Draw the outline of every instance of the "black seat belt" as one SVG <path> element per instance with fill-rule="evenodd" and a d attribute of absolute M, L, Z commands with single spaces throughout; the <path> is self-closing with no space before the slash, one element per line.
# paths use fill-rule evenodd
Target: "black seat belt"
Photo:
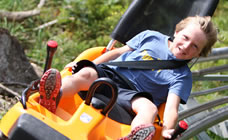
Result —
<path fill-rule="evenodd" d="M 123 68 L 136 69 L 173 69 L 178 68 L 187 64 L 190 60 L 179 61 L 177 60 L 147 60 L 143 61 L 126 61 L 114 62 L 110 62 L 104 63 L 102 64 L 116 66 Z"/>
<path fill-rule="evenodd" d="M 173 69 L 178 68 L 187 64 L 190 60 L 181 61 L 173 60 L 148 60 L 146 61 L 130 61 L 112 62 L 103 63 L 101 64 L 116 66 L 123 68 L 138 69 L 157 69 Z M 136 89 L 128 79 L 122 75 L 116 72 L 114 73 L 119 76 L 122 80 L 126 82 L 131 89 L 137 90 Z"/>

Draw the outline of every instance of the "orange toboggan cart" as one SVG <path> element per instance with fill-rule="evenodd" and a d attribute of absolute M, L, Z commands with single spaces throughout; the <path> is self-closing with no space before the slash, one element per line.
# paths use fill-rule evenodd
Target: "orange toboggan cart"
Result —
<path fill-rule="evenodd" d="M 31 94 L 27 91 L 23 92 L 21 101 L 16 104 L 5 114 L 0 123 L 0 128 L 1 134 L 0 139 L 5 139 L 20 140 L 24 139 L 35 140 L 66 140 L 70 139 L 75 140 L 115 140 L 130 133 L 130 124 L 134 116 L 131 115 L 116 103 L 117 94 L 115 85 L 109 78 L 102 78 L 95 81 L 91 86 L 85 98 L 83 98 L 77 94 L 72 97 L 66 97 L 61 99 L 55 114 L 50 112 L 38 103 L 39 97 L 40 96 L 38 92 Z M 170 1 L 162 0 L 133 0 L 131 4 L 118 23 L 111 35 L 112 39 L 107 47 L 96 47 L 88 49 L 79 55 L 74 61 L 78 61 L 84 59 L 93 60 L 107 51 L 111 51 L 114 47 L 114 44 L 118 41 L 123 44 L 138 33 L 146 29 L 157 30 L 163 33 L 171 36 L 174 31 L 175 24 L 185 17 L 195 15 L 199 15 L 203 16 L 208 15 L 212 16 L 218 4 L 219 0 L 174 0 Z M 154 123 L 156 130 L 155 136 L 152 138 L 156 140 L 162 139 L 161 135 L 163 114 L 165 103 L 159 107 L 159 114 Z M 108 86 L 112 89 L 111 98 L 104 97 L 95 93 L 97 87 L 103 84 Z M 47 63 L 44 70 L 47 70 L 50 66 L 51 62 L 54 50 L 56 50 L 57 44 L 53 46 L 52 42 L 48 49 Z M 61 74 L 62 78 L 72 74 L 70 69 L 62 69 Z"/>

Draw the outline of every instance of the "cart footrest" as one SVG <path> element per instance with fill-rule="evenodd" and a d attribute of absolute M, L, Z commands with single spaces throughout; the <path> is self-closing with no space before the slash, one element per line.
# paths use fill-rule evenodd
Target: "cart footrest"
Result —
<path fill-rule="evenodd" d="M 68 140 L 70 139 L 55 130 L 36 118 L 31 115 L 27 114 L 22 114 L 19 118 L 16 123 L 12 128 L 9 134 L 9 139 L 12 140 L 20 140 L 24 139 L 35 140 Z"/>

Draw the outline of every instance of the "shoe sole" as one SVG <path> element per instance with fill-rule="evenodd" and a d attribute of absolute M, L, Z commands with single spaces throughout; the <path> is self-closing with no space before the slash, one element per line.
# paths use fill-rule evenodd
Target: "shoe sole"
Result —
<path fill-rule="evenodd" d="M 137 127 L 139 128 L 136 128 L 134 132 L 132 134 L 132 138 L 129 140 L 151 140 L 155 133 L 155 127 L 153 125 L 149 125 L 147 126 L 143 126 L 143 128 Z"/>
<path fill-rule="evenodd" d="M 45 72 L 40 81 L 40 89 L 39 87 L 40 95 L 40 99 L 39 103 L 50 111 L 54 113 L 55 113 L 57 107 L 56 100 L 59 93 L 59 92 L 61 85 L 61 78 L 60 74 L 57 70 L 53 69 L 49 69 L 49 70 Z"/>
<path fill-rule="evenodd" d="M 128 136 L 118 139 L 119 140 L 151 140 L 153 137 L 155 133 L 155 127 L 151 124 L 143 124 L 145 125 L 141 125 L 135 128 L 131 132 Z"/>

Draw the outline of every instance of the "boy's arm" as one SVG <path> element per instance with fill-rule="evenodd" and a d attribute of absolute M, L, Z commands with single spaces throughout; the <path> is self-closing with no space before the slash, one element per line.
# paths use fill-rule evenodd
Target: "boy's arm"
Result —
<path fill-rule="evenodd" d="M 163 126 L 162 135 L 164 138 L 171 138 L 171 136 L 174 131 L 174 129 L 176 125 L 178 118 L 178 110 L 180 102 L 180 97 L 175 94 L 169 93 L 168 95 L 166 104 L 164 114 L 163 120 L 164 120 Z"/>
<path fill-rule="evenodd" d="M 113 50 L 107 52 L 102 55 L 94 60 L 93 62 L 96 64 L 101 64 L 99 63 L 107 62 L 111 60 L 113 60 L 120 56 L 122 54 L 128 51 L 132 51 L 133 49 L 126 45 L 120 48 L 117 48 Z"/>
<path fill-rule="evenodd" d="M 108 62 L 108 61 L 116 59 L 118 57 L 125 52 L 130 51 L 134 50 L 133 49 L 126 45 L 120 48 L 117 48 L 113 50 L 107 52 L 100 56 L 94 60 L 92 61 L 96 64 L 99 64 L 104 62 Z M 64 67 L 66 68 L 70 68 L 74 66 L 76 66 L 76 62 L 72 62 L 68 64 Z"/>

